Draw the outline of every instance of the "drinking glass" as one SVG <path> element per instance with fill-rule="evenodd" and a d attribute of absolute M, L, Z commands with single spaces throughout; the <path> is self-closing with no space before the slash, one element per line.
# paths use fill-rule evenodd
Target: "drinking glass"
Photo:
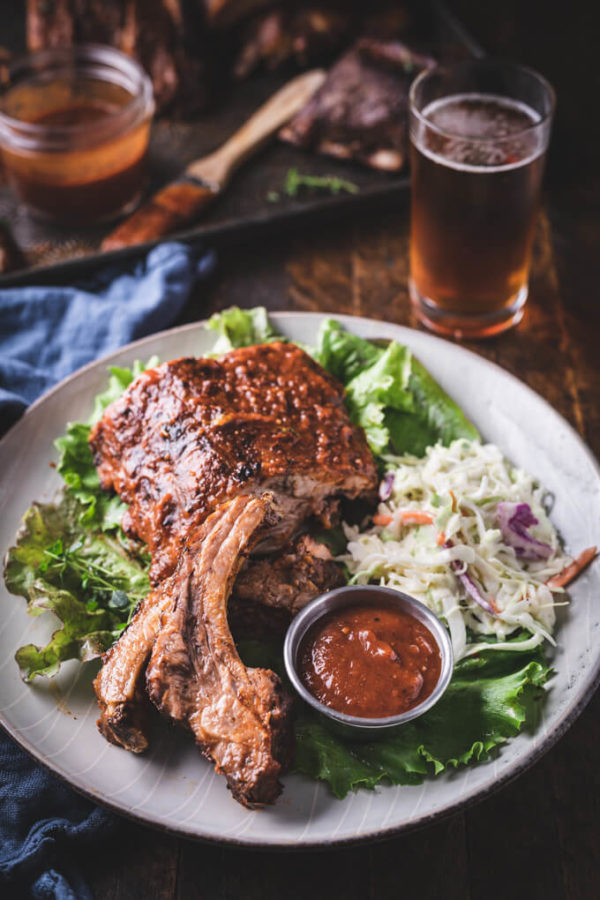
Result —
<path fill-rule="evenodd" d="M 521 321 L 528 292 L 529 269 L 542 177 L 554 106 L 554 92 L 548 82 L 533 70 L 504 61 L 474 60 L 426 70 L 414 81 L 410 93 L 411 185 L 410 297 L 418 318 L 433 331 L 457 337 L 484 337 L 499 333 Z"/>

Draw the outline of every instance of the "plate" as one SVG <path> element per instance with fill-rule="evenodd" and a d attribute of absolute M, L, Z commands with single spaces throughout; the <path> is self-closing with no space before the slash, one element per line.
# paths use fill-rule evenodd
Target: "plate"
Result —
<path fill-rule="evenodd" d="M 125 815 L 191 837 L 249 845 L 280 847 L 322 846 L 384 836 L 425 823 L 486 795 L 529 766 L 565 731 L 585 705 L 600 678 L 600 603 L 600 565 L 596 560 L 572 587 L 570 608 L 559 608 L 559 645 L 552 660 L 557 673 L 551 681 L 546 702 L 539 705 L 538 722 L 504 745 L 493 760 L 408 787 L 382 786 L 374 792 L 360 791 L 339 802 L 324 785 L 296 775 L 284 778 L 284 791 L 273 808 L 249 812 L 232 800 L 222 777 L 216 775 L 185 733 L 165 728 L 158 731 L 151 751 L 141 758 L 107 743 L 96 730 L 97 709 L 91 685 L 98 665 L 67 662 L 53 683 L 23 684 L 12 654 L 25 642 L 42 643 L 53 628 L 44 616 L 33 619 L 26 614 L 25 601 L 0 589 L 0 720 L 15 739 L 38 760 L 83 793 Z M 463 348 L 421 332 L 366 319 L 338 316 L 346 328 L 366 338 L 391 338 L 407 344 L 482 432 L 516 464 L 531 471 L 554 496 L 552 519 L 573 554 L 597 542 L 600 517 L 600 471 L 595 459 L 571 427 L 545 401 L 508 373 Z M 93 396 L 105 387 L 107 364 L 125 365 L 157 355 L 163 360 L 208 352 L 215 336 L 196 323 L 137 342 L 77 372 L 35 403 L 0 444 L 0 547 L 3 553 L 13 542 L 22 514 L 33 500 L 50 500 L 61 483 L 50 463 L 55 459 L 53 440 L 62 434 L 68 421 L 88 418 Z M 316 314 L 273 314 L 274 324 L 291 339 L 311 343 L 324 316 Z"/>

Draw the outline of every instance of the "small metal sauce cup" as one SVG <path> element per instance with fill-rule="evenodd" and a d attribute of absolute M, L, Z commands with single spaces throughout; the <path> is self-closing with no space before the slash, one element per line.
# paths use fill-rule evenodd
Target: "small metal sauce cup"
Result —
<path fill-rule="evenodd" d="M 437 616 L 421 603 L 404 593 L 389 588 L 373 585 L 357 586 L 341 587 L 321 595 L 311 602 L 294 618 L 287 631 L 284 646 L 284 659 L 287 675 L 301 698 L 321 715 L 325 724 L 333 730 L 350 739 L 359 740 L 371 740 L 391 735 L 401 729 L 403 725 L 426 712 L 441 698 L 449 683 L 453 669 L 453 653 L 449 634 Z M 349 715 L 335 710 L 318 701 L 307 689 L 300 679 L 297 666 L 300 646 L 309 628 L 322 617 L 335 610 L 356 605 L 382 605 L 393 606 L 415 618 L 425 625 L 435 640 L 441 657 L 440 675 L 434 690 L 420 704 L 401 714 L 383 718 L 366 718 Z"/>

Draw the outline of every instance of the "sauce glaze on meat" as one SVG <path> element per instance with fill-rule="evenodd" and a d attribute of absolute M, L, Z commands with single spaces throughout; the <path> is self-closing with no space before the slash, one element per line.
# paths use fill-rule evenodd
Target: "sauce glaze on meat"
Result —
<path fill-rule="evenodd" d="M 296 345 L 275 343 L 236 350 L 218 359 L 180 358 L 144 372 L 117 401 L 110 406 L 92 432 L 90 442 L 103 488 L 115 490 L 130 506 L 123 523 L 126 530 L 141 539 L 152 552 L 151 578 L 155 584 L 172 572 L 188 536 L 219 504 L 241 492 L 250 492 L 259 484 L 274 492 L 281 521 L 278 531 L 271 531 L 269 549 L 283 544 L 311 514 L 329 525 L 337 496 L 357 497 L 375 490 L 377 471 L 363 435 L 347 418 L 342 387 Z"/>
<path fill-rule="evenodd" d="M 148 698 L 171 720 L 191 730 L 201 750 L 225 776 L 237 801 L 254 808 L 274 801 L 280 789 L 278 777 L 288 764 L 292 735 L 290 701 L 277 675 L 267 670 L 246 668 L 239 658 L 227 620 L 227 604 L 241 566 L 238 601 L 266 600 L 269 606 L 294 612 L 324 585 L 337 579 L 335 563 L 306 540 L 271 563 L 246 563 L 252 549 L 279 550 L 314 517 L 329 525 L 340 497 L 374 497 L 378 475 L 363 433 L 351 423 L 344 406 L 344 389 L 297 346 L 277 343 L 234 350 L 219 359 L 180 358 L 144 372 L 106 411 L 89 439 L 103 488 L 114 489 L 129 506 L 123 527 L 147 544 L 152 553 L 151 576 L 156 589 L 142 602 L 120 640 L 108 651 L 94 685 L 100 708 L 99 729 L 109 741 L 138 753 L 148 747 Z"/>

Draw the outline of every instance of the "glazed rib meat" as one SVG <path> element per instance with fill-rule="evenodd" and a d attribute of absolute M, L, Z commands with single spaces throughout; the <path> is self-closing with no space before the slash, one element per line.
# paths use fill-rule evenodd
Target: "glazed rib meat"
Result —
<path fill-rule="evenodd" d="M 191 561 L 189 554 L 184 553 L 178 570 L 157 589 L 149 594 L 139 605 L 132 620 L 117 642 L 103 655 L 103 664 L 94 682 L 94 687 L 100 711 L 100 716 L 97 723 L 100 731 L 107 740 L 116 745 L 137 753 L 143 752 L 148 746 L 148 701 L 145 692 L 144 677 L 147 661 L 160 627 L 161 617 L 167 607 L 174 604 L 181 578 L 185 578 Z"/>
<path fill-rule="evenodd" d="M 211 512 L 234 495 L 267 489 L 273 492 L 280 519 L 261 548 L 266 551 L 283 545 L 310 515 L 329 525 L 339 497 L 370 496 L 376 487 L 376 468 L 362 432 L 351 424 L 344 406 L 343 388 L 295 344 L 274 343 L 235 350 L 218 359 L 179 359 L 142 373 L 120 398 L 110 406 L 92 432 L 90 441 L 103 488 L 114 489 L 130 506 L 123 522 L 125 529 L 143 541 L 152 552 L 151 578 L 155 585 L 171 574 L 189 537 Z"/>
<path fill-rule="evenodd" d="M 137 753 L 145 751 L 149 744 L 149 705 L 145 687 L 145 669 L 164 615 L 173 608 L 185 582 L 190 576 L 195 545 L 200 546 L 219 515 L 227 510 L 225 505 L 207 520 L 184 551 L 175 572 L 143 600 L 122 637 L 103 657 L 103 664 L 94 685 L 100 709 L 99 728 L 104 737 L 112 743 Z M 241 570 L 235 582 L 228 612 L 237 633 L 245 637 L 261 637 L 282 634 L 293 615 L 320 593 L 346 583 L 341 567 L 334 562 L 326 546 L 304 534 L 273 557 L 242 560 Z"/>
<path fill-rule="evenodd" d="M 108 651 L 94 685 L 101 710 L 99 728 L 107 740 L 139 753 L 148 746 L 148 704 L 144 692 L 144 671 L 149 696 L 163 713 L 192 731 L 201 750 L 225 776 L 237 800 L 250 807 L 272 802 L 280 791 L 278 776 L 288 763 L 292 743 L 289 700 L 278 677 L 272 671 L 246 668 L 241 662 L 227 624 L 227 602 L 237 571 L 258 539 L 261 529 L 272 523 L 272 498 L 267 492 L 260 498 L 242 495 L 218 508 L 202 525 L 186 547 L 175 572 L 143 601 L 121 639 Z"/>
<path fill-rule="evenodd" d="M 146 676 L 149 696 L 160 710 L 176 722 L 190 728 L 203 753 L 215 762 L 217 770 L 226 776 L 228 785 L 237 800 L 251 807 L 274 801 L 280 789 L 278 777 L 289 755 L 290 741 L 289 702 L 276 675 L 264 669 L 246 669 L 239 657 L 228 627 L 226 603 L 244 553 L 248 551 L 269 510 L 269 495 L 258 498 L 241 495 L 211 515 L 200 539 L 194 541 L 189 553 L 193 562 L 172 606 L 163 613 L 160 632 L 154 644 Z"/>
<path fill-rule="evenodd" d="M 328 525 L 340 497 L 371 497 L 377 484 L 376 469 L 362 432 L 352 425 L 345 410 L 342 387 L 296 346 L 277 343 L 236 350 L 218 359 L 179 359 L 144 372 L 106 411 L 89 439 L 103 488 L 113 488 L 130 505 L 123 526 L 151 549 L 153 590 L 143 602 L 117 644 L 108 651 L 94 685 L 100 708 L 99 728 L 107 739 L 137 753 L 148 747 L 148 695 L 163 714 L 192 731 L 200 748 L 226 777 L 236 799 L 251 807 L 274 801 L 279 789 L 278 777 L 288 759 L 290 740 L 289 701 L 276 674 L 245 668 L 239 658 L 227 621 L 227 602 L 240 566 L 259 541 L 261 553 L 281 546 L 313 516 Z M 306 538 L 274 564 L 271 580 L 264 565 L 246 569 L 245 596 L 260 591 L 271 603 L 295 609 L 334 576 L 324 550 Z"/>
<path fill-rule="evenodd" d="M 355 24 L 355 16 L 351 13 L 321 6 L 301 7 L 297 9 L 277 8 L 269 10 L 253 19 L 246 28 L 242 46 L 233 68 L 234 78 L 244 79 L 261 66 L 271 70 L 280 68 L 291 59 L 300 66 L 307 66 L 330 56 L 342 47 Z"/>
<path fill-rule="evenodd" d="M 27 0 L 26 28 L 28 48 L 33 52 L 50 48 L 93 42 L 111 45 L 136 58 L 152 79 L 155 100 L 161 112 L 175 104 L 189 112 L 197 111 L 207 105 L 209 89 L 209 68 L 200 27 L 200 15 L 187 0 L 49 0 Z"/>
<path fill-rule="evenodd" d="M 399 171 L 405 165 L 408 148 L 408 94 L 411 82 L 421 69 L 433 64 L 433 60 L 416 53 L 398 41 L 381 41 L 371 38 L 360 38 L 331 68 L 324 83 L 303 108 L 280 132 L 281 139 L 303 148 L 344 159 L 355 159 L 375 168 L 392 171 Z"/>
<path fill-rule="evenodd" d="M 259 603 L 264 606 L 284 610 L 292 617 L 319 594 L 346 583 L 342 567 L 334 561 L 328 547 L 307 535 L 302 535 L 275 556 L 248 560 L 242 569 L 234 587 L 234 598 L 238 603 L 249 602 Z"/>
<path fill-rule="evenodd" d="M 302 535 L 277 552 L 266 557 L 251 558 L 244 563 L 236 580 L 228 609 L 230 627 L 236 638 L 247 639 L 282 638 L 294 615 L 320 594 L 347 583 L 343 567 L 334 560 L 328 548 L 308 535 Z"/>

